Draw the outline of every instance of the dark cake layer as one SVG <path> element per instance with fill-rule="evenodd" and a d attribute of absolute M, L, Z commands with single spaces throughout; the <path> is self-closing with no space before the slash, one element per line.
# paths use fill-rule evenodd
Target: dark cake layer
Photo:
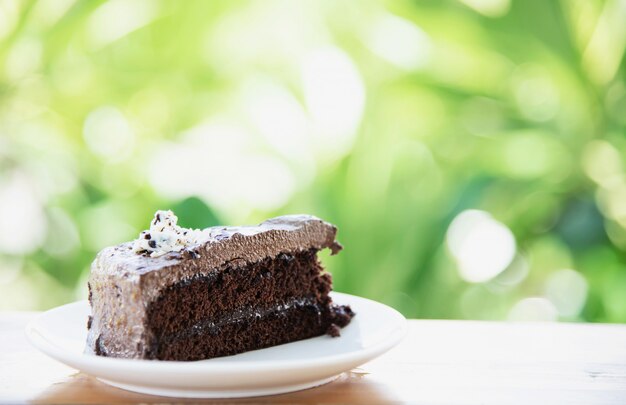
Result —
<path fill-rule="evenodd" d="M 205 324 L 156 341 L 147 351 L 147 358 L 166 360 L 198 360 L 235 354 L 317 336 L 324 334 L 332 323 L 332 317 L 328 312 L 328 308 L 323 308 L 316 304 L 295 305 L 286 309 L 277 309 L 258 316 L 253 313 L 245 317 L 228 320 L 222 323 L 214 324 Z"/>
<path fill-rule="evenodd" d="M 330 274 L 324 272 L 316 256 L 316 248 L 292 254 L 281 253 L 276 258 L 269 258 L 247 265 L 237 261 L 233 261 L 207 275 L 195 277 L 170 286 L 147 309 L 147 329 L 151 342 L 146 349 L 146 358 L 165 360 L 196 360 L 230 355 L 321 335 L 329 331 L 335 331 L 334 324 L 343 322 L 335 316 L 337 310 L 332 306 L 329 294 L 332 282 Z"/>
<path fill-rule="evenodd" d="M 207 320 L 217 320 L 231 316 L 232 312 L 255 308 L 262 310 L 287 302 L 294 298 L 305 298 L 322 305 L 327 305 L 330 301 L 328 294 L 331 289 L 331 275 L 324 272 L 317 258 L 315 248 L 292 254 L 283 253 L 274 258 L 268 258 L 248 265 L 234 260 L 206 275 L 193 277 L 170 286 L 153 302 L 147 308 L 147 323 L 150 327 L 148 333 L 157 338 L 175 331 L 185 329 Z"/>

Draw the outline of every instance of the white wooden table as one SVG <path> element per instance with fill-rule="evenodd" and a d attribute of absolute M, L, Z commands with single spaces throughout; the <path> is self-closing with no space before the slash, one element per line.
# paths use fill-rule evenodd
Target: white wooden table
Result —
<path fill-rule="evenodd" d="M 626 404 L 626 326 L 621 325 L 532 323 L 499 323 L 464 321 L 429 321 L 411 320 L 409 335 L 399 346 L 380 358 L 341 376 L 337 381 L 321 387 L 285 395 L 218 402 L 253 403 L 380 403 L 399 402 L 419 404 Z M 36 314 L 28 313 L 2 313 L 0 317 L 0 403 L 30 402 L 43 404 L 58 403 L 150 403 L 187 402 L 182 400 L 136 394 L 107 386 L 90 377 L 46 357 L 28 344 L 23 334 L 24 325 Z"/>

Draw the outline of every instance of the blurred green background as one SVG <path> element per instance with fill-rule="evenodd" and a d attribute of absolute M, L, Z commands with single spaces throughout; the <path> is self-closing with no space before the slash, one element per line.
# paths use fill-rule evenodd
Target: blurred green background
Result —
<path fill-rule="evenodd" d="M 187 1 L 129 0 L 91 1 L 59 0 L 0 2 L 0 309 L 43 309 L 84 297 L 89 264 L 100 248 L 135 238 L 157 209 L 174 209 L 184 226 L 257 223 L 268 217 L 288 213 L 311 213 L 336 224 L 345 250 L 334 258 L 323 257 L 333 275 L 337 290 L 369 297 L 396 307 L 408 317 L 626 322 L 626 178 L 624 167 L 626 144 L 626 2 L 617 0 L 306 1 Z"/>

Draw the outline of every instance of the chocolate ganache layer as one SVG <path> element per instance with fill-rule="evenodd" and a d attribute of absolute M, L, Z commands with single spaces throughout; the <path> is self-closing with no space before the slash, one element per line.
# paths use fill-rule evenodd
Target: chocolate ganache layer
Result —
<path fill-rule="evenodd" d="M 336 238 L 337 228 L 315 217 L 303 215 L 283 216 L 268 220 L 257 226 L 233 227 L 214 227 L 199 231 L 177 227 L 173 213 L 159 211 L 156 215 L 149 231 L 142 232 L 138 240 L 105 249 L 98 254 L 92 265 L 89 283 L 89 299 L 92 310 L 88 323 L 87 351 L 101 356 L 171 360 L 197 360 L 234 354 L 325 334 L 338 337 L 340 327 L 347 325 L 354 314 L 349 307 L 334 305 L 328 294 L 332 287 L 331 275 L 325 272 L 317 258 L 317 251 L 329 248 L 334 255 L 342 249 Z"/>

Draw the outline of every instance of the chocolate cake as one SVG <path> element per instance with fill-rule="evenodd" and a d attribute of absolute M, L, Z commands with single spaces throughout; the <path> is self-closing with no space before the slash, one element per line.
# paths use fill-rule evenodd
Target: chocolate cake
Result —
<path fill-rule="evenodd" d="M 324 270 L 317 257 L 318 250 L 329 248 L 334 255 L 342 248 L 335 239 L 337 228 L 315 217 L 302 215 L 276 217 L 257 226 L 239 227 L 215 227 L 197 231 L 177 226 L 177 219 L 171 211 L 158 211 L 148 231 L 142 232 L 137 240 L 102 250 L 93 262 L 89 282 L 89 297 L 92 313 L 88 320 L 87 352 L 111 357 L 189 361 L 225 356 L 322 335 L 338 336 L 340 329 L 349 323 L 354 314 L 349 307 L 333 304 L 329 294 L 331 290 L 331 275 Z"/>

